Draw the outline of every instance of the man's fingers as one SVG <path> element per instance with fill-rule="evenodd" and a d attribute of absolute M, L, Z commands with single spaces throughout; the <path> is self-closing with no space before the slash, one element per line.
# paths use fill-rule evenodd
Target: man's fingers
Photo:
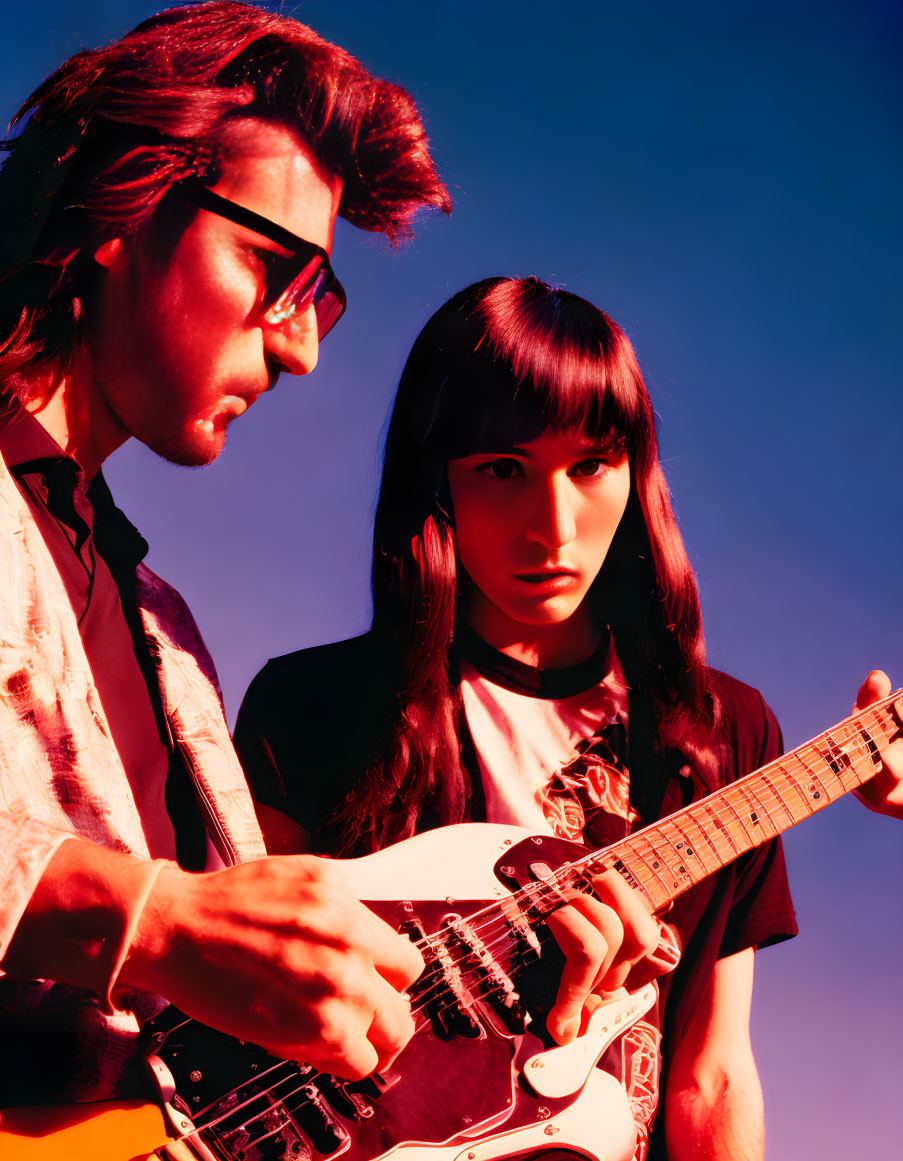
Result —
<path fill-rule="evenodd" d="M 415 1022 L 408 999 L 396 991 L 380 977 L 375 976 L 374 989 L 376 997 L 375 1007 L 367 1038 L 377 1054 L 379 1069 L 387 1068 L 407 1044 L 415 1032 Z"/>
<path fill-rule="evenodd" d="M 309 1064 L 322 1071 L 334 1074 L 344 1079 L 359 1080 L 377 1069 L 379 1062 L 378 1052 L 368 1038 L 369 1024 L 365 1011 L 340 999 L 324 1002 L 320 1009 L 321 1025 L 316 1035 L 304 1044 L 276 1049 L 277 1054 Z"/>
<path fill-rule="evenodd" d="M 397 991 L 402 991 L 411 986 L 422 973 L 425 965 L 421 954 L 413 942 L 406 936 L 398 934 L 392 927 L 367 908 L 368 926 L 370 935 L 369 944 L 375 968 L 381 977 Z"/>

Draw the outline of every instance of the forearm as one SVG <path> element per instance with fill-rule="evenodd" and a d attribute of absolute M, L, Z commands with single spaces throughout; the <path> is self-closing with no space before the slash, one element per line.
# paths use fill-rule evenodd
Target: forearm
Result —
<path fill-rule="evenodd" d="M 670 1161 L 764 1161 L 764 1111 L 761 1087 L 752 1054 L 744 1065 L 734 1064 L 729 1074 L 722 1071 L 689 1080 L 679 1089 L 670 1084 L 666 1100 L 666 1137 Z"/>
<path fill-rule="evenodd" d="M 130 944 L 140 913 L 160 867 L 175 864 L 156 864 L 116 852 L 78 838 L 65 839 L 49 860 L 11 939 L 0 966 L 11 975 L 26 979 L 47 978 L 82 986 L 95 992 L 109 1010 L 112 1006 L 110 992 Z"/>
<path fill-rule="evenodd" d="M 764 1118 L 762 1093 L 749 1036 L 749 1021 L 754 965 L 752 947 L 717 961 L 704 997 L 673 1057 L 665 1097 L 665 1131 L 669 1161 L 762 1161 L 764 1154 Z"/>

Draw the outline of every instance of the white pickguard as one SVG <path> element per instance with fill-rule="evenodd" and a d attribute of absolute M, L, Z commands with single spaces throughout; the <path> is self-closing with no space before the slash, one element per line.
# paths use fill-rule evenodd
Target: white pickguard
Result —
<path fill-rule="evenodd" d="M 561 1113 L 530 1126 L 483 1136 L 464 1147 L 459 1143 L 440 1145 L 402 1144 L 385 1155 L 403 1161 L 487 1161 L 527 1150 L 572 1149 L 600 1161 L 631 1161 L 636 1146 L 636 1130 L 625 1093 L 619 1081 L 594 1066 L 609 1044 L 654 1004 L 657 993 L 652 983 L 635 993 L 618 990 L 593 1013 L 583 1034 L 571 1044 L 528 1054 L 520 1064 L 525 1077 L 536 1092 L 551 1099 L 582 1090 L 578 1098 Z M 500 824 L 466 823 L 428 831 L 371 855 L 333 863 L 351 890 L 364 901 L 416 900 L 446 902 L 452 908 L 457 901 L 502 900 L 512 893 L 493 874 L 493 867 L 508 849 L 532 836 L 528 829 Z"/>
<path fill-rule="evenodd" d="M 404 1144 L 384 1156 L 394 1161 L 490 1161 L 525 1152 L 570 1149 L 597 1161 L 632 1161 L 636 1145 L 636 1129 L 623 1089 L 617 1080 L 601 1070 L 593 1070 L 578 1100 L 558 1115 L 515 1130 L 484 1136 L 466 1145 L 460 1143 L 440 1145 Z"/>

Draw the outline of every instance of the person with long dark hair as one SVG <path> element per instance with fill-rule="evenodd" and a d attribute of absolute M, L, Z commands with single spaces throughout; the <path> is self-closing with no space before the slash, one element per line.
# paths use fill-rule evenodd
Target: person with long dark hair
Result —
<path fill-rule="evenodd" d="M 0 870 L 0 1108 L 137 1095 L 151 1088 L 138 1041 L 141 1023 L 169 1001 L 221 1031 L 343 1075 L 363 1075 L 391 1056 L 414 1030 L 403 989 L 423 966 L 412 945 L 339 888 L 322 859 L 269 860 L 228 731 L 212 662 L 181 596 L 143 565 L 148 546 L 114 503 L 99 468 L 130 437 L 175 463 L 206 465 L 223 450 L 227 428 L 286 372 L 303 376 L 317 364 L 320 343 L 342 315 L 346 298 L 329 260 L 337 215 L 396 240 L 410 234 L 417 207 L 451 208 L 412 97 L 297 21 L 251 4 L 214 0 L 161 11 L 112 44 L 78 52 L 38 86 L 16 116 L 0 177 Z"/>
<path fill-rule="evenodd" d="M 362 637 L 276 658 L 255 678 L 244 700 L 235 735 L 270 849 L 353 855 L 370 852 L 432 827 L 473 819 L 517 824 L 603 846 L 762 765 L 781 752 L 778 722 L 755 690 L 706 666 L 698 596 L 659 462 L 652 406 L 630 343 L 618 326 L 593 304 L 535 279 L 491 278 L 460 291 L 431 318 L 414 344 L 402 376 L 389 428 L 374 534 L 372 631 Z M 679 897 L 646 964 L 646 976 L 669 967 L 669 929 L 686 949 L 675 971 L 661 977 L 658 1006 L 627 1033 L 603 1063 L 624 1082 L 637 1128 L 636 1157 L 758 1158 L 762 1153 L 762 1098 L 748 1034 L 754 950 L 797 932 L 779 839 L 753 850 Z M 552 1030 L 564 1041 L 573 1031 L 563 1019 Z M 657 1118 L 662 1061 L 665 1115 Z M 616 947 L 603 967 L 619 961 Z"/>

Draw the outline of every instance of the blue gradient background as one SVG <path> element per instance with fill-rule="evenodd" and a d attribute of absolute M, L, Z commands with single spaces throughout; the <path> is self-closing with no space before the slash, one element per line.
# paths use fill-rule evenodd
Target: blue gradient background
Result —
<path fill-rule="evenodd" d="M 901 6 L 894 0 L 735 3 L 466 3 L 437 5 L 324 1 L 283 6 L 416 94 L 456 203 L 453 218 L 429 220 L 397 257 L 380 240 L 343 226 L 333 260 L 349 292 L 350 310 L 310 380 L 286 380 L 233 429 L 226 454 L 197 473 L 170 467 L 135 445 L 118 452 L 106 470 L 117 500 L 152 542 L 150 564 L 186 594 L 217 661 L 231 721 L 251 676 L 271 655 L 356 633 L 367 626 L 369 534 L 383 426 L 407 348 L 425 319 L 451 292 L 487 273 L 538 274 L 597 301 L 623 325 L 635 343 L 659 412 L 663 454 L 681 525 L 700 582 L 711 662 L 762 688 L 793 746 L 845 715 L 868 668 L 883 667 L 903 685 L 899 598 L 901 573 L 900 370 Z M 901 993 L 903 828 L 846 800 L 788 835 L 786 845 L 802 936 L 760 955 L 752 1031 L 766 1095 L 769 1161 L 842 1161 L 899 1156 Z M 3 5 L 2 108 L 11 114 L 40 78 L 76 50 L 110 39 L 158 7 L 135 1 Z"/>

